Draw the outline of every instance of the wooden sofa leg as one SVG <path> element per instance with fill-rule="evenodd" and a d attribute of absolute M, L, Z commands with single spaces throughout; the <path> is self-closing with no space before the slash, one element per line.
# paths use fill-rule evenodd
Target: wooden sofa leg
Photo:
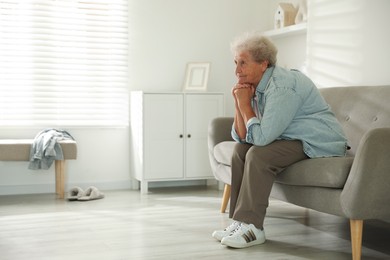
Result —
<path fill-rule="evenodd" d="M 227 184 L 225 184 L 224 189 L 222 201 L 221 208 L 221 213 L 225 213 L 227 206 L 228 202 L 229 202 L 231 190 L 231 186 Z"/>
<path fill-rule="evenodd" d="M 364 220 L 356 220 L 350 219 L 351 240 L 352 250 L 352 259 L 355 260 L 360 260 L 361 258 L 362 244 L 363 221 Z"/>
<path fill-rule="evenodd" d="M 63 199 L 64 199 L 65 195 L 65 160 L 55 160 L 55 164 L 56 186 L 56 193 L 58 198 Z"/>

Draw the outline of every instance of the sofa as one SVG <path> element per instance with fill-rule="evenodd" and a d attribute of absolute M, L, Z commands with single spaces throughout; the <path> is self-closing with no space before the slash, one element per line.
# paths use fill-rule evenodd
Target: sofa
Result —
<path fill-rule="evenodd" d="M 300 206 L 326 213 L 344 217 L 350 219 L 352 254 L 353 260 L 361 258 L 362 237 L 364 220 L 374 219 L 390 223 L 390 86 L 357 86 L 324 88 L 320 89 L 321 94 L 328 103 L 342 126 L 347 136 L 350 148 L 345 157 L 319 158 L 304 160 L 291 165 L 278 175 L 271 192 L 271 197 Z M 225 184 L 221 206 L 221 212 L 225 212 L 230 196 L 231 170 L 230 172 L 231 158 L 235 143 L 231 137 L 233 117 L 221 117 L 213 119 L 209 126 L 208 133 L 208 145 L 210 164 L 216 179 Z"/>

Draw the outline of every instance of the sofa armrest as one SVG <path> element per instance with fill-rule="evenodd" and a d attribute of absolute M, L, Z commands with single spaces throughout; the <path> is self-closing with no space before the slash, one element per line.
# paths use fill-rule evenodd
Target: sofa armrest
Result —
<path fill-rule="evenodd" d="M 349 175 L 341 195 L 341 204 L 346 215 L 351 219 L 378 219 L 390 221 L 390 141 L 390 128 L 377 128 L 369 131 L 363 136 L 357 150 L 353 164 Z"/>
<path fill-rule="evenodd" d="M 233 122 L 233 117 L 217 117 L 212 120 L 209 125 L 208 132 L 208 147 L 210 164 L 212 169 L 213 173 L 215 173 L 217 165 L 217 162 L 214 157 L 213 153 L 215 145 L 216 145 L 221 142 L 226 141 L 233 141 L 232 137 L 231 136 L 231 130 Z"/>
<path fill-rule="evenodd" d="M 208 130 L 208 140 L 209 148 L 211 147 L 212 148 L 219 143 L 225 141 L 233 141 L 232 137 L 231 136 L 231 132 L 233 121 L 233 117 L 217 117 L 219 118 L 215 118 L 210 122 Z"/>

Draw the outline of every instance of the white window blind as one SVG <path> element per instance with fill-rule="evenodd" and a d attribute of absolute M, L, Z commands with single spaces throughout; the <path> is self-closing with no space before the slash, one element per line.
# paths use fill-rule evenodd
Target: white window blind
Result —
<path fill-rule="evenodd" d="M 115 127 L 128 125 L 128 43 L 127 0 L 0 0 L 0 126 L 100 126 Z"/>

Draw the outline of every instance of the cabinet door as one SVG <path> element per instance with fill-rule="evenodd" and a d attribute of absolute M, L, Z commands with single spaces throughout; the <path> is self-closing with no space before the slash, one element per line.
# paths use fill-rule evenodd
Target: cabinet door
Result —
<path fill-rule="evenodd" d="M 180 179 L 184 177 L 184 157 L 183 153 L 184 149 L 183 127 L 184 123 L 183 114 L 183 94 L 145 94 L 144 99 L 144 161 L 144 168 L 145 180 Z"/>
<path fill-rule="evenodd" d="M 208 126 L 212 119 L 223 115 L 223 94 L 186 94 L 186 145 L 185 143 L 186 150 L 186 178 L 200 178 L 204 177 L 207 178 L 213 177 L 209 161 L 207 140 Z"/>

